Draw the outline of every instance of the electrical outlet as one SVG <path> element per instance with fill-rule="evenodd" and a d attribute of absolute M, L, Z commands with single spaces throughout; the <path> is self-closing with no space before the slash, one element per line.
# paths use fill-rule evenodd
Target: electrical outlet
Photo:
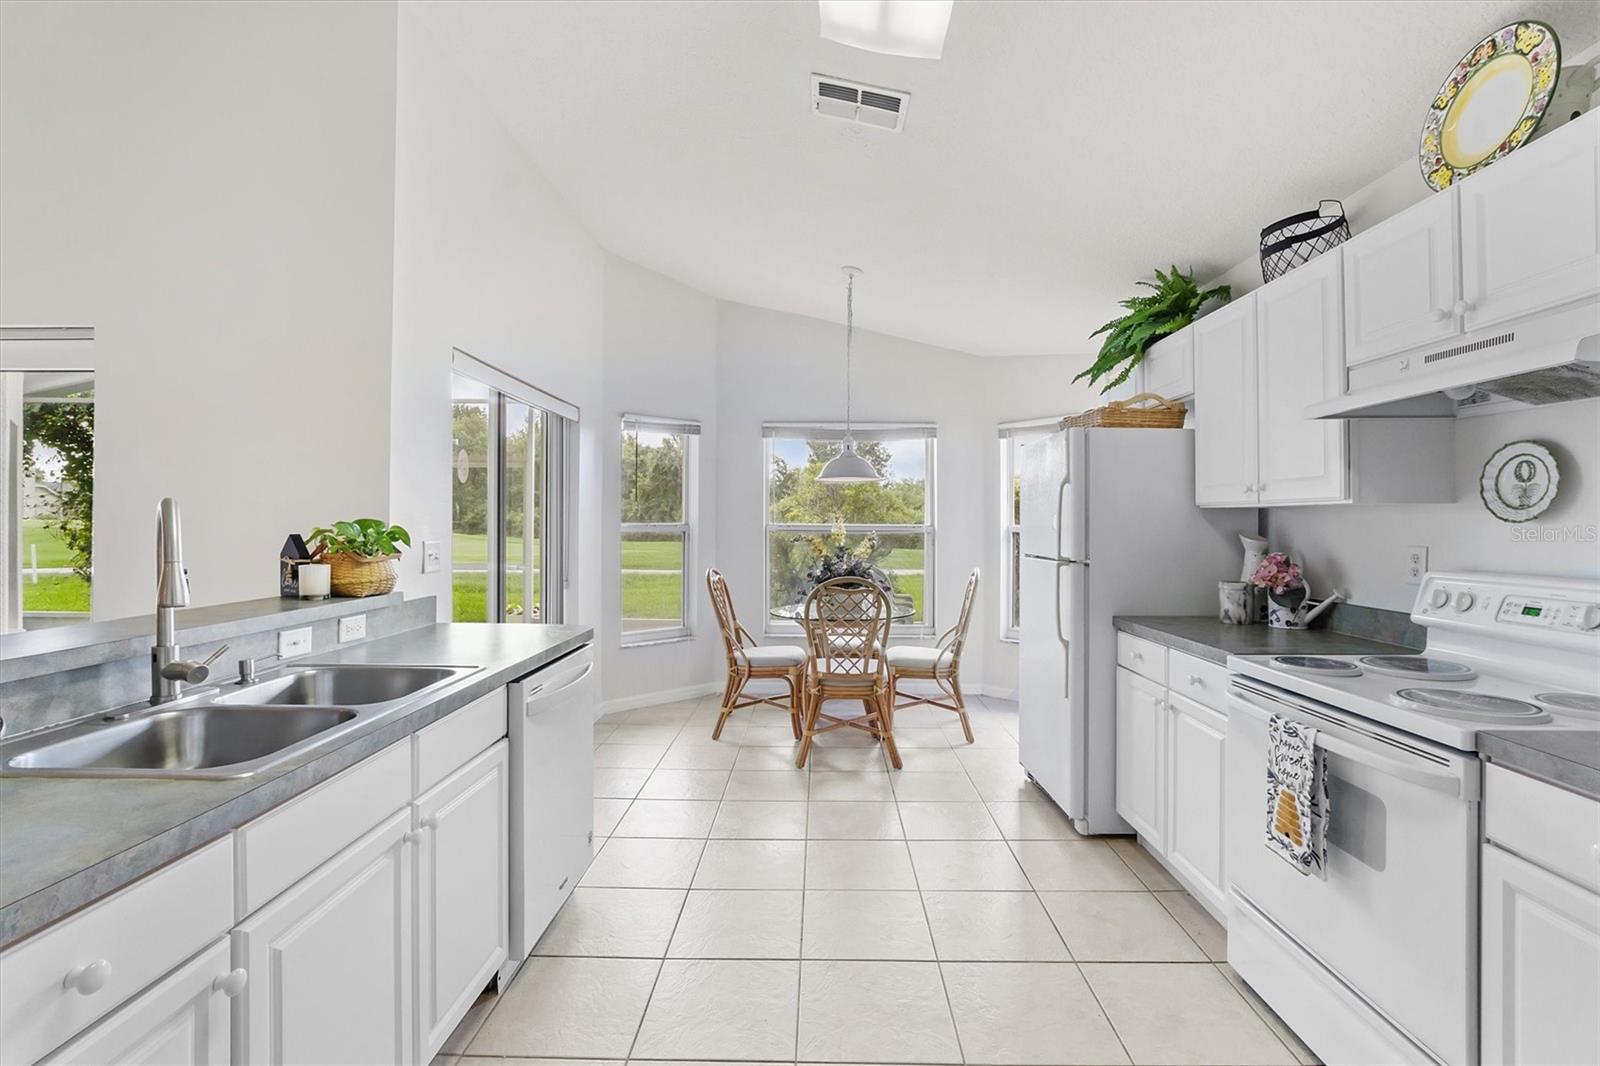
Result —
<path fill-rule="evenodd" d="M 1428 569 L 1428 547 L 1421 545 L 1407 546 L 1405 583 L 1409 585 L 1420 585 Z"/>
<path fill-rule="evenodd" d="M 337 639 L 339 643 L 363 639 L 366 635 L 366 621 L 364 613 L 340 618 L 338 622 Z"/>
<path fill-rule="evenodd" d="M 442 566 L 442 542 L 438 540 L 425 540 L 423 544 L 422 561 L 422 573 L 431 573 L 439 571 Z"/>
<path fill-rule="evenodd" d="M 313 631 L 310 626 L 278 632 L 278 647 L 277 652 L 280 657 L 285 659 L 309 653 L 312 649 L 312 643 Z"/>

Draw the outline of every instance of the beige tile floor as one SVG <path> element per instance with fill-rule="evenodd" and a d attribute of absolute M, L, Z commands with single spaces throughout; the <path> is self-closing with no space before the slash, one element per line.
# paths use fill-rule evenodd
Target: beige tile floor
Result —
<path fill-rule="evenodd" d="M 948 712 L 913 708 L 896 717 L 905 769 L 893 772 L 870 737 L 837 731 L 818 740 L 810 768 L 796 771 L 787 718 L 776 710 L 740 711 L 714 743 L 715 696 L 610 715 L 595 725 L 596 859 L 509 991 L 481 999 L 439 1056 L 439 1066 L 641 1062 L 1066 1064 L 1071 1063 L 1315 1063 L 1315 1059 L 1225 964 L 1225 932 L 1133 839 L 1083 839 L 1017 767 L 1015 706 L 1001 701 L 972 699 L 976 743 L 968 746 Z"/>

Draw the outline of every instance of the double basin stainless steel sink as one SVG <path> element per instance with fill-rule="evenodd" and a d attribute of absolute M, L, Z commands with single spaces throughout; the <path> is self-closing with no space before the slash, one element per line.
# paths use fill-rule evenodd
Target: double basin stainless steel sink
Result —
<path fill-rule="evenodd" d="M 224 779 L 248 777 L 331 745 L 356 729 L 411 705 L 429 692 L 476 671 L 475 667 L 403 666 L 354 664 L 311 666 L 287 670 L 251 683 L 211 687 L 166 704 L 77 719 L 70 723 L 0 742 L 0 776 L 133 777 L 183 779 Z"/>

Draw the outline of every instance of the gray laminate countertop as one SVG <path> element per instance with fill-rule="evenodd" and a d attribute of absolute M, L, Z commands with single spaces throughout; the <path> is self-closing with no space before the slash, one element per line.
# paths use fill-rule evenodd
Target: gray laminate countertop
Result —
<path fill-rule="evenodd" d="M 1229 655 L 1272 654 L 1382 654 L 1416 650 L 1355 635 L 1319 628 L 1299 630 L 1276 629 L 1263 624 L 1235 625 L 1222 623 L 1212 616 L 1116 616 L 1113 622 L 1117 629 L 1223 665 Z"/>
<path fill-rule="evenodd" d="M 1488 762 L 1534 776 L 1600 801 L 1600 729 L 1556 729 L 1558 730 L 1480 731 L 1477 736 L 1479 754 Z"/>
<path fill-rule="evenodd" d="M 22 938 L 233 829 L 491 691 L 593 640 L 593 629 L 578 626 L 451 624 L 429 625 L 341 650 L 311 654 L 306 661 L 475 666 L 481 669 L 356 733 L 340 747 L 315 753 L 247 779 L 208 780 L 0 777 L 0 948 Z"/>

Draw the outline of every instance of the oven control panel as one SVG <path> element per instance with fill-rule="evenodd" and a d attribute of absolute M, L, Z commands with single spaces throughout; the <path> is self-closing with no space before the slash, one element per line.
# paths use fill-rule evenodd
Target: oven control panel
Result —
<path fill-rule="evenodd" d="M 1497 616 L 1497 621 L 1506 624 L 1541 626 L 1574 631 L 1600 630 L 1600 604 L 1575 601 L 1507 596 L 1502 601 Z"/>
<path fill-rule="evenodd" d="M 1506 575 L 1428 573 L 1413 605 L 1412 620 L 1422 625 L 1490 635 L 1494 633 L 1542 642 L 1559 634 L 1561 643 L 1575 641 L 1586 646 L 1600 638 L 1600 585 L 1592 581 Z"/>

